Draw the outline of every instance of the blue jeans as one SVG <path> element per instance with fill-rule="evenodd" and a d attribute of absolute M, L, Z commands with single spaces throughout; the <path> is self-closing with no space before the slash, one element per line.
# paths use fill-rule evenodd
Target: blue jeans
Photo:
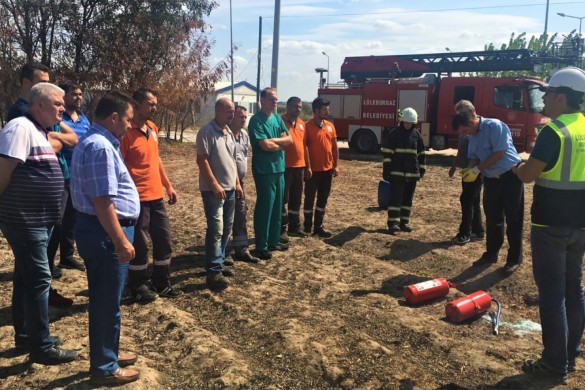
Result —
<path fill-rule="evenodd" d="M 52 280 L 47 257 L 47 247 L 52 228 L 44 227 L 34 227 L 0 224 L 0 229 L 11 247 L 15 258 L 13 280 L 12 311 L 15 338 L 18 343 L 28 343 L 31 355 L 37 355 L 53 347 L 53 341 L 50 335 L 48 316 L 48 300 L 50 285 Z"/>
<path fill-rule="evenodd" d="M 533 264 L 533 272 L 539 295 L 539 306 L 542 329 L 543 350 L 542 357 L 548 364 L 561 373 L 566 373 L 568 361 L 574 360 L 580 353 L 580 346 L 585 324 L 585 301 L 582 286 L 582 276 L 583 258 L 585 251 L 585 230 L 573 228 L 549 227 L 533 227 L 531 237 Z"/>
<path fill-rule="evenodd" d="M 120 263 L 112 242 L 110 238 L 96 217 L 83 214 L 78 214 L 75 231 L 78 252 L 85 262 L 89 291 L 89 330 L 90 352 L 90 372 L 94 375 L 106 376 L 111 374 L 119 368 L 118 358 L 121 318 L 120 302 L 128 270 L 128 263 Z M 121 227 L 129 241 L 133 241 L 134 227 Z"/>
<path fill-rule="evenodd" d="M 235 202 L 235 190 L 225 192 L 225 199 L 217 199 L 212 191 L 201 191 L 205 215 L 207 220 L 207 228 L 205 240 L 205 249 L 206 271 L 209 273 L 217 273 L 222 271 L 224 261 L 226 254 L 226 248 L 229 240 L 234 218 Z"/>

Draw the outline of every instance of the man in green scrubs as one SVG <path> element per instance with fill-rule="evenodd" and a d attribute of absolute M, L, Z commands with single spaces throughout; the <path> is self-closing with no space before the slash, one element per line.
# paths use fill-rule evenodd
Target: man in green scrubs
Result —
<path fill-rule="evenodd" d="M 252 170 L 256 187 L 257 197 L 254 213 L 254 225 L 256 248 L 256 254 L 260 259 L 267 260 L 272 258 L 271 250 L 287 250 L 286 246 L 280 243 L 281 223 L 281 214 L 284 189 L 284 173 L 285 169 L 284 148 L 293 142 L 283 121 L 276 113 L 277 101 L 277 91 L 270 87 L 262 90 L 260 96 L 261 110 L 254 115 L 250 120 L 248 128 L 252 150 Z"/>

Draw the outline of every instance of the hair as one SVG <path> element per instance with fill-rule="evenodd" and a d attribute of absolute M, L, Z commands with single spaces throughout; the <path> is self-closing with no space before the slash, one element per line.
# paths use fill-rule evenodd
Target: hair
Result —
<path fill-rule="evenodd" d="M 287 105 L 293 104 L 297 104 L 303 101 L 298 97 L 294 96 L 292 97 L 290 97 L 287 101 Z"/>
<path fill-rule="evenodd" d="M 326 100 L 320 97 L 318 97 L 314 99 L 312 103 L 312 109 L 313 111 L 318 110 L 323 107 L 329 106 L 330 105 L 330 101 L 328 100 Z"/>
<path fill-rule="evenodd" d="M 66 94 L 76 89 L 80 89 L 81 91 L 81 86 L 71 80 L 67 80 L 60 83 L 59 82 L 59 87 L 64 90 L 65 94 Z"/>
<path fill-rule="evenodd" d="M 235 111 L 236 111 L 240 110 L 245 111 L 247 112 L 247 108 L 243 106 L 239 105 L 236 105 L 235 107 Z"/>
<path fill-rule="evenodd" d="M 224 97 L 219 99 L 215 102 L 215 110 L 219 109 L 220 108 L 229 108 L 229 103 L 232 103 L 230 99 Z"/>
<path fill-rule="evenodd" d="M 20 71 L 19 78 L 20 83 L 22 84 L 23 80 L 27 79 L 31 81 L 33 80 L 35 71 L 40 71 L 48 73 L 50 72 L 50 68 L 43 64 L 36 62 L 31 62 L 23 65 Z"/>
<path fill-rule="evenodd" d="M 457 113 L 462 112 L 470 112 L 475 113 L 476 111 L 474 106 L 472 102 L 468 100 L 461 100 L 457 102 L 455 106 L 455 110 Z"/>
<path fill-rule="evenodd" d="M 40 82 L 42 83 L 38 83 L 32 87 L 29 96 L 29 108 L 33 104 L 40 99 L 46 100 L 50 100 L 53 94 L 60 94 L 62 97 L 65 93 L 61 88 L 54 84 L 45 82 Z"/>
<path fill-rule="evenodd" d="M 136 102 L 141 103 L 147 98 L 147 94 L 151 93 L 154 97 L 158 96 L 156 92 L 150 88 L 142 87 L 137 90 L 133 93 L 132 97 Z"/>
<path fill-rule="evenodd" d="M 462 126 L 468 126 L 475 117 L 474 113 L 467 111 L 461 111 L 456 114 L 453 118 L 451 123 L 452 129 L 456 131 Z"/>
<path fill-rule="evenodd" d="M 95 111 L 95 119 L 102 120 L 107 118 L 115 112 L 121 115 L 127 112 L 129 106 L 135 106 L 136 102 L 131 97 L 126 94 L 116 91 L 111 91 L 102 97 L 97 104 Z"/>
<path fill-rule="evenodd" d="M 268 92 L 271 91 L 276 92 L 277 90 L 275 88 L 271 87 L 267 87 L 263 89 L 260 94 L 261 98 L 266 98 Z"/>
<path fill-rule="evenodd" d="M 581 92 L 575 91 L 567 87 L 558 87 L 554 88 L 554 92 L 559 94 L 560 92 L 566 96 L 566 102 L 568 107 L 575 110 L 579 111 L 581 108 L 581 104 L 583 103 L 583 99 L 585 95 L 585 93 Z"/>

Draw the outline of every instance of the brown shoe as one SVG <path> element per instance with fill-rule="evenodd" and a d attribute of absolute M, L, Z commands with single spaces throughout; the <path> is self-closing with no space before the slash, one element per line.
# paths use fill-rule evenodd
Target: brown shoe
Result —
<path fill-rule="evenodd" d="M 121 385 L 135 381 L 139 379 L 140 375 L 140 371 L 133 369 L 122 368 L 118 368 L 115 372 L 107 376 L 91 375 L 90 380 L 91 385 L 100 386 L 116 386 Z"/>
<path fill-rule="evenodd" d="M 134 353 L 129 352 L 125 353 L 119 353 L 118 356 L 118 365 L 121 367 L 126 367 L 134 364 L 137 362 L 138 356 Z"/>

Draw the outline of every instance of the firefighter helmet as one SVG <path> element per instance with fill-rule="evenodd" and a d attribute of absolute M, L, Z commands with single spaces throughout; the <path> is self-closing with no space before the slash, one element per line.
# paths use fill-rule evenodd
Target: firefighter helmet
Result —
<path fill-rule="evenodd" d="M 548 85 L 549 88 L 554 88 L 565 87 L 577 92 L 585 93 L 585 73 L 582 69 L 574 67 L 566 67 L 555 72 L 550 79 Z"/>
<path fill-rule="evenodd" d="M 413 123 L 417 123 L 418 121 L 418 116 L 416 111 L 412 108 L 409 107 L 402 110 L 401 120 L 405 122 Z"/>

